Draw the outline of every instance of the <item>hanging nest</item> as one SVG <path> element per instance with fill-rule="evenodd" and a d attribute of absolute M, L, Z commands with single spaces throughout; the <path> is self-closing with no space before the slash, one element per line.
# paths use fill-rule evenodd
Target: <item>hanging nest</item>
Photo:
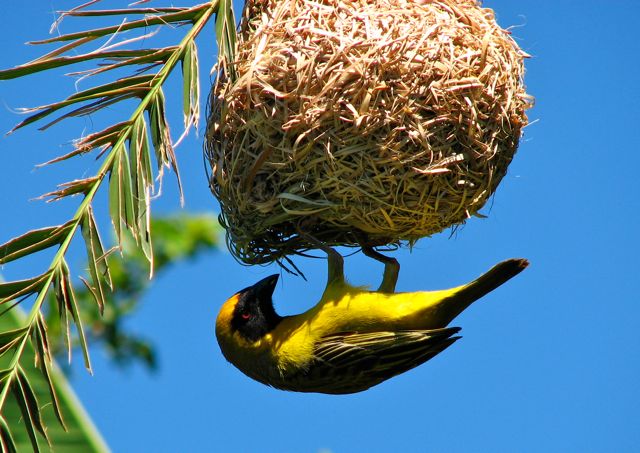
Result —
<path fill-rule="evenodd" d="M 245 264 L 268 263 L 315 247 L 305 232 L 327 244 L 353 246 L 364 237 L 370 245 L 395 244 L 431 235 L 463 222 L 483 207 L 508 169 L 527 119 L 525 112 L 532 102 L 523 85 L 524 54 L 506 31 L 497 25 L 492 11 L 471 0 L 409 1 L 397 0 L 247 0 L 233 61 L 220 73 L 212 91 L 206 143 L 206 157 L 211 167 L 210 185 L 222 208 L 221 217 L 231 252 Z"/>

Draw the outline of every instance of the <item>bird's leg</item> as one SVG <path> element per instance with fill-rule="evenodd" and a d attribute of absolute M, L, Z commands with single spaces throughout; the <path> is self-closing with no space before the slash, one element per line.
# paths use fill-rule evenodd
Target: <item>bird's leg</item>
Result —
<path fill-rule="evenodd" d="M 367 256 L 383 263 L 384 263 L 384 270 L 383 279 L 378 289 L 379 292 L 394 293 L 397 283 L 400 267 L 398 261 L 394 258 L 386 256 L 376 251 L 370 246 L 361 244 L 362 251 Z"/>
<path fill-rule="evenodd" d="M 310 235 L 305 233 L 302 233 L 308 241 L 314 244 L 318 248 L 326 253 L 327 253 L 328 271 L 328 278 L 327 285 L 334 282 L 344 282 L 344 260 L 342 256 L 339 252 Z"/>
<path fill-rule="evenodd" d="M 331 247 L 327 246 L 323 244 L 321 249 L 327 253 L 328 269 L 328 283 L 339 282 L 344 282 L 344 260 L 342 256 L 336 250 Z"/>

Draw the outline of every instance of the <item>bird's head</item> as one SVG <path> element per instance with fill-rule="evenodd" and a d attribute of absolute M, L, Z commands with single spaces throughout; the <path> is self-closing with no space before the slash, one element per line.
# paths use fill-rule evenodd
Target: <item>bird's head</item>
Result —
<path fill-rule="evenodd" d="M 216 334 L 224 353 L 224 343 L 229 339 L 235 344 L 252 344 L 257 342 L 266 334 L 275 328 L 282 318 L 274 310 L 272 297 L 279 275 L 274 274 L 238 292 L 224 303 L 218 315 L 216 323 Z"/>

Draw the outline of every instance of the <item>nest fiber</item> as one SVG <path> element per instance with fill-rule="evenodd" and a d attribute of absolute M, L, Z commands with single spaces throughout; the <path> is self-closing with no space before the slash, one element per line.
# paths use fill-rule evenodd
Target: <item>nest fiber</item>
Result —
<path fill-rule="evenodd" d="M 470 0 L 415 1 L 391 0 L 247 0 L 234 58 L 220 74 L 212 92 L 205 153 L 211 168 L 211 188 L 221 205 L 221 217 L 232 253 L 246 264 L 266 263 L 316 247 L 306 233 L 327 244 L 353 246 L 363 239 L 371 245 L 412 241 L 464 222 L 484 205 L 505 174 L 517 148 L 530 102 L 523 85 L 523 53 L 507 31 L 497 25 L 493 12 Z"/>

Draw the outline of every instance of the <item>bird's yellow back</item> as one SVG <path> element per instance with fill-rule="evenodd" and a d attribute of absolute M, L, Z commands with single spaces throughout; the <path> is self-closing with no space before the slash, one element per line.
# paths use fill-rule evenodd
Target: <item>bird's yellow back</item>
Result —
<path fill-rule="evenodd" d="M 281 325 L 267 338 L 264 347 L 273 350 L 285 369 L 287 362 L 300 363 L 313 355 L 313 345 L 317 339 L 331 333 L 355 331 L 362 332 L 372 331 L 425 330 L 445 327 L 451 320 L 445 315 L 451 311 L 442 307 L 459 288 L 437 291 L 424 291 L 391 294 L 371 291 L 365 288 L 352 286 L 344 282 L 329 284 L 319 303 L 304 313 L 283 319 Z"/>

